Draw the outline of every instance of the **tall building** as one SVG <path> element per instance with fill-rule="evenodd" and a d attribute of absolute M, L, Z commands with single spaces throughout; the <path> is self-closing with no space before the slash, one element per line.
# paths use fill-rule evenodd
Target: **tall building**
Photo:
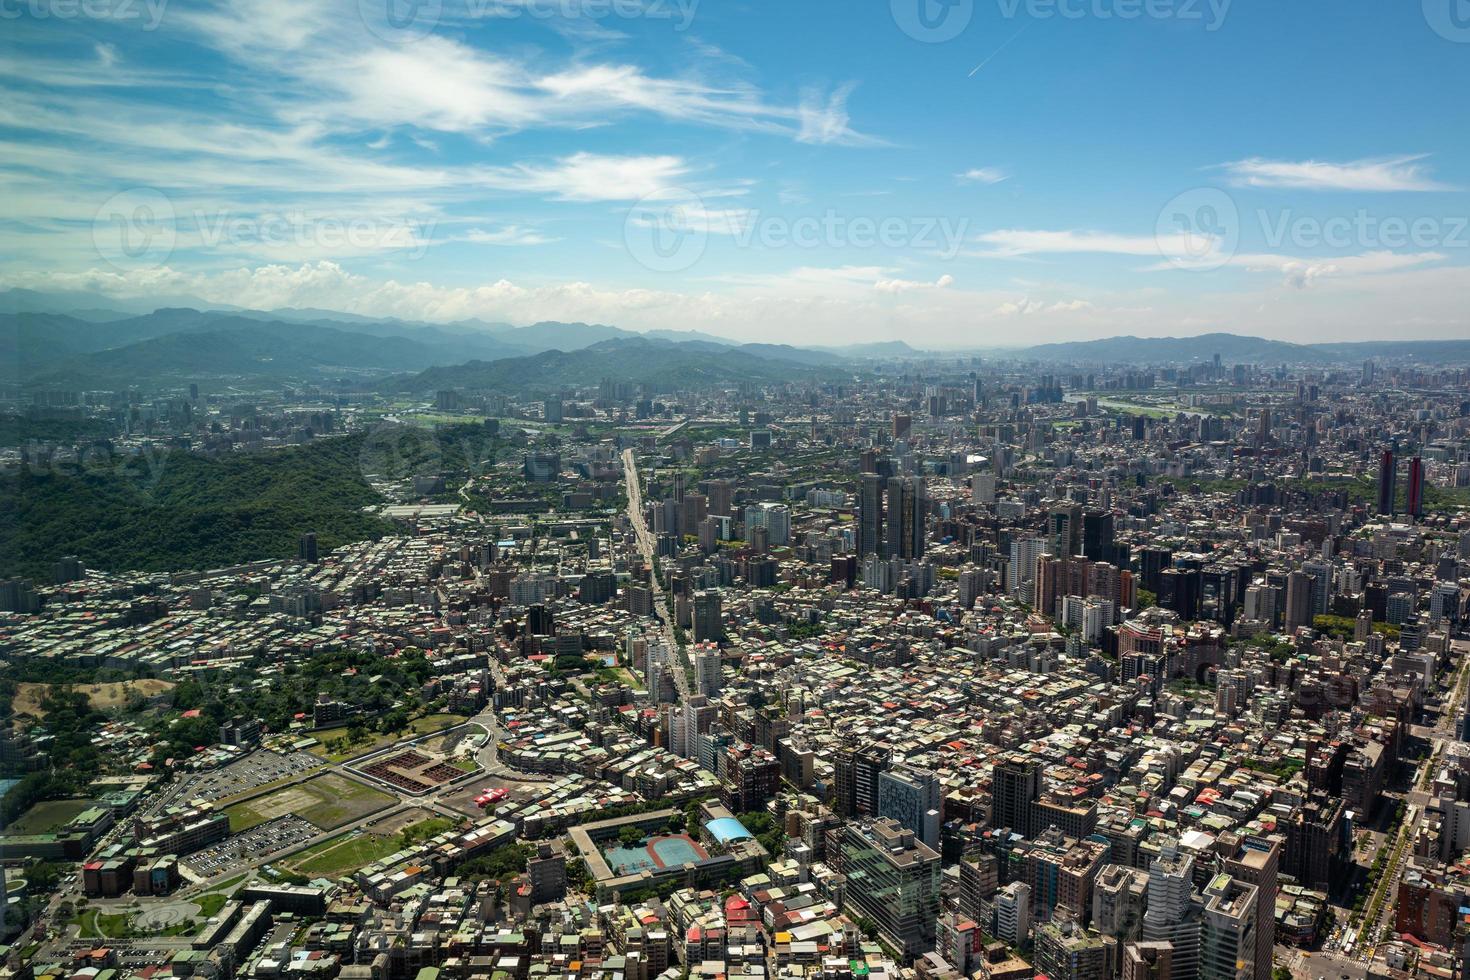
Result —
<path fill-rule="evenodd" d="M 880 552 L 882 525 L 882 500 L 885 478 L 875 473 L 863 473 L 860 479 L 858 506 L 858 528 L 857 547 L 859 556 L 863 557 Z"/>
<path fill-rule="evenodd" d="M 1257 919 L 1258 907 L 1258 890 L 1255 886 L 1238 881 L 1226 872 L 1220 872 L 1211 880 L 1205 892 L 1198 971 L 1198 980 L 1269 980 L 1271 967 L 1269 949 L 1264 973 L 1259 973 L 1256 956 L 1258 940 Z"/>
<path fill-rule="evenodd" d="M 701 643 L 694 648 L 692 660 L 695 673 L 696 689 L 698 694 L 707 697 L 716 697 L 722 689 L 723 682 L 721 654 L 718 646 L 712 643 Z"/>
<path fill-rule="evenodd" d="M 1278 873 L 1282 851 L 1282 840 L 1278 837 L 1249 836 L 1240 842 L 1234 854 L 1225 861 L 1225 870 L 1238 881 L 1253 886 L 1256 895 L 1255 930 L 1257 943 L 1254 958 L 1254 969 L 1257 980 L 1268 980 L 1271 974 L 1275 931 L 1275 907 Z"/>
<path fill-rule="evenodd" d="M 1395 511 L 1395 502 L 1397 478 L 1397 462 L 1395 450 L 1390 448 L 1383 451 L 1380 458 L 1378 485 L 1378 514 L 1383 515 L 1392 515 Z"/>
<path fill-rule="evenodd" d="M 1298 627 L 1312 625 L 1314 620 L 1313 599 L 1313 577 L 1302 571 L 1291 571 L 1287 578 L 1285 628 L 1288 633 L 1294 633 Z"/>
<path fill-rule="evenodd" d="M 902 765 L 880 774 L 878 778 L 878 812 L 881 817 L 894 819 L 902 826 L 911 831 L 927 846 L 935 850 L 939 849 L 943 800 L 938 776 L 931 771 L 914 766 Z"/>
<path fill-rule="evenodd" d="M 1412 518 L 1419 519 L 1424 516 L 1424 464 L 1421 457 L 1415 456 L 1410 460 L 1407 479 L 1407 514 Z"/>
<path fill-rule="evenodd" d="M 316 533 L 309 532 L 301 535 L 298 540 L 298 560 L 304 563 L 315 563 L 318 559 L 318 545 Z"/>
<path fill-rule="evenodd" d="M 924 555 L 927 506 L 926 486 L 922 478 L 905 477 L 889 480 L 887 486 L 888 499 L 885 552 L 889 557 L 898 557 L 908 560 L 917 560 Z"/>
<path fill-rule="evenodd" d="M 721 593 L 713 588 L 696 592 L 692 601 L 691 624 L 694 642 L 699 643 L 718 643 L 723 638 Z"/>
<path fill-rule="evenodd" d="M 845 903 L 849 909 L 873 921 L 882 936 L 906 962 L 934 948 L 940 908 L 940 855 L 895 821 L 880 819 L 870 823 L 854 822 L 846 824 L 841 850 L 840 867 L 847 880 Z"/>
<path fill-rule="evenodd" d="M 994 765 L 992 776 L 992 804 L 989 824 L 993 829 L 1006 828 L 1029 838 L 1033 833 L 1032 820 L 1035 803 L 1040 799 L 1042 784 L 1041 764 L 1038 760 L 1018 754 L 1008 756 Z"/>
<path fill-rule="evenodd" d="M 734 485 L 730 480 L 712 480 L 707 484 L 708 513 L 714 516 L 727 517 L 733 517 Z"/>
<path fill-rule="evenodd" d="M 1014 946 L 1024 943 L 1030 933 L 1032 894 L 1030 887 L 1022 881 L 1013 881 L 1004 887 L 996 894 L 994 902 L 996 937 Z"/>
<path fill-rule="evenodd" d="M 1170 843 L 1150 865 L 1142 934 L 1145 942 L 1167 942 L 1173 944 L 1170 980 L 1194 980 L 1198 977 L 1201 922 L 1201 904 L 1195 900 L 1193 880 L 1194 858 Z"/>

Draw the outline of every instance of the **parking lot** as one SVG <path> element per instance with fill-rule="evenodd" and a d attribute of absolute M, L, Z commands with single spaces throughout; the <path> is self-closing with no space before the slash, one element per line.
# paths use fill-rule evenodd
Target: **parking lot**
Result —
<path fill-rule="evenodd" d="M 322 833 L 317 827 L 297 817 L 287 815 L 268 821 L 212 847 L 196 852 L 181 859 L 181 863 L 194 875 L 200 878 L 211 878 L 230 871 L 242 864 L 289 847 L 301 845 Z"/>
<path fill-rule="evenodd" d="M 303 751 L 294 752 L 284 756 L 267 750 L 259 750 L 218 770 L 197 775 L 186 798 L 200 798 L 211 801 L 238 795 L 274 781 L 298 776 L 324 765 L 323 759 Z"/>

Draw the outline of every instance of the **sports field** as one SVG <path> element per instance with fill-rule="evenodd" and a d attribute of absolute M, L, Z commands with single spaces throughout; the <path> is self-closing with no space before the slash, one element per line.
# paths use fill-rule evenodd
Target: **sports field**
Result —
<path fill-rule="evenodd" d="M 268 794 L 227 808 L 232 832 L 237 833 L 278 817 L 290 814 L 305 820 L 324 830 L 331 830 L 352 822 L 391 804 L 394 798 L 376 789 L 334 773 L 327 773 L 299 783 L 283 786 Z"/>

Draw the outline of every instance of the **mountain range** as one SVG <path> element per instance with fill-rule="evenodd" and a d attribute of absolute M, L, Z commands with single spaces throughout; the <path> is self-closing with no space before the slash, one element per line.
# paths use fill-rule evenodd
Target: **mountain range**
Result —
<path fill-rule="evenodd" d="M 604 324 L 545 322 L 522 326 L 477 319 L 430 323 L 306 308 L 263 310 L 162 307 L 138 314 L 138 303 L 114 303 L 88 293 L 46 293 L 12 288 L 0 294 L 0 357 L 23 387 L 177 386 L 183 382 L 257 383 L 367 381 L 391 390 L 424 392 L 447 388 L 520 390 L 549 389 L 609 377 L 670 387 L 697 381 L 778 381 L 845 375 L 869 362 L 945 360 L 963 353 L 982 353 L 991 360 L 1049 364 L 1159 366 L 1205 362 L 1305 365 L 1349 364 L 1373 358 L 1438 364 L 1470 362 L 1470 340 L 1369 342 L 1304 345 L 1222 332 L 1183 338 L 1116 337 L 1012 349 L 979 347 L 969 351 L 923 352 L 899 341 L 832 347 L 747 343 L 696 331 L 657 330 L 638 332 Z"/>

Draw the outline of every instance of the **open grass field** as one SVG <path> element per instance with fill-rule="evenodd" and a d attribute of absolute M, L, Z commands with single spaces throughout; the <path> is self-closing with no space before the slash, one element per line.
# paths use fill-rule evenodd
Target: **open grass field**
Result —
<path fill-rule="evenodd" d="M 381 836 L 365 832 L 332 839 L 300 853 L 289 861 L 292 870 L 308 876 L 333 878 L 348 874 L 366 865 L 371 864 L 400 850 L 403 845 L 399 835 Z"/>
<path fill-rule="evenodd" d="M 126 704 L 130 692 L 135 691 L 144 698 L 150 698 L 169 691 L 175 686 L 171 682 L 153 679 L 137 680 L 74 686 L 74 690 L 87 696 L 92 706 L 98 710 L 107 711 L 119 708 Z M 17 684 L 17 692 L 11 706 L 14 712 L 42 719 L 45 713 L 41 703 L 51 685 L 27 682 Z"/>
<path fill-rule="evenodd" d="M 93 805 L 89 800 L 56 800 L 40 802 L 34 805 L 5 829 L 6 834 L 21 835 L 43 834 L 55 832 L 65 825 L 76 816 Z"/>
<path fill-rule="evenodd" d="M 332 830 L 390 805 L 394 798 L 385 793 L 335 773 L 327 773 L 302 782 L 283 786 L 268 794 L 227 808 L 232 832 L 237 833 L 278 817 L 291 814 L 306 820 L 323 830 Z"/>

